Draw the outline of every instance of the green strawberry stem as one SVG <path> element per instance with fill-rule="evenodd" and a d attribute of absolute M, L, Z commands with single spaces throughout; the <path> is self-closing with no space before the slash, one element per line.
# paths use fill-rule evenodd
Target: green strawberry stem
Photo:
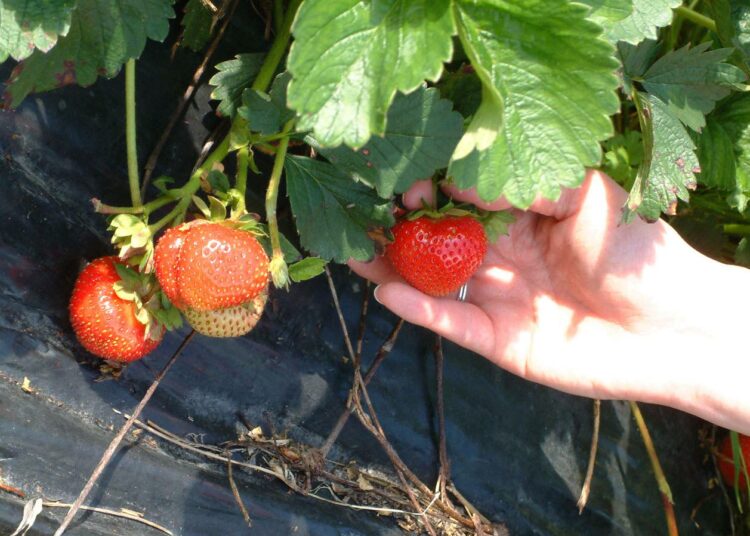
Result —
<path fill-rule="evenodd" d="M 229 154 L 231 131 L 206 159 L 202 165 L 195 171 L 187 183 L 180 188 L 173 190 L 177 195 L 163 202 L 162 206 L 175 199 L 179 199 L 177 205 L 163 218 L 148 227 L 154 234 L 177 219 L 183 218 L 192 200 L 192 196 L 199 190 L 201 176 L 211 170 L 215 163 L 220 162 Z M 267 91 L 285 53 L 291 37 L 291 25 L 302 0 L 291 0 L 279 31 L 251 88 L 261 91 Z M 263 138 L 263 141 L 280 140 L 280 146 L 284 146 L 282 157 L 275 162 L 274 171 L 278 165 L 281 170 L 288 143 L 291 126 L 291 120 L 280 134 Z M 269 217 L 269 224 L 274 251 L 280 250 L 280 241 L 278 235 L 278 226 L 275 219 L 275 207 L 278 194 L 278 183 L 273 194 L 274 220 L 272 227 Z M 232 130 L 241 130 L 247 128 L 247 123 L 242 117 L 235 117 L 232 126 Z M 241 174 L 238 169 L 238 189 L 244 194 L 246 187 L 246 169 L 244 179 L 240 179 Z M 238 166 L 242 166 L 240 160 L 242 156 L 238 154 Z M 131 192 L 133 187 L 131 176 Z M 137 186 L 137 172 L 135 178 Z M 134 209 L 137 208 L 134 201 Z"/>
<path fill-rule="evenodd" d="M 280 28 L 255 80 L 250 88 L 260 91 L 266 92 L 272 81 L 278 67 L 284 55 L 291 36 L 291 27 L 302 0 L 291 0 Z"/>
<path fill-rule="evenodd" d="M 127 162 L 131 201 L 134 208 L 139 208 L 142 204 L 140 189 L 140 182 L 138 168 L 138 162 L 136 141 L 135 88 L 135 60 L 131 59 L 126 62 L 125 75 L 126 124 Z"/>
<path fill-rule="evenodd" d="M 276 211 L 278 195 L 284 163 L 289 143 L 289 137 L 285 136 L 280 140 L 275 157 L 272 172 L 266 194 L 265 207 L 272 248 L 271 273 L 276 287 L 284 287 L 288 285 L 287 269 L 282 252 Z M 284 125 L 282 133 L 290 132 L 294 124 L 294 118 Z"/>
<path fill-rule="evenodd" d="M 237 172 L 235 186 L 236 190 L 240 193 L 240 198 L 238 203 L 237 210 L 240 214 L 245 211 L 245 201 L 247 182 L 249 159 L 249 150 L 247 146 L 240 148 L 237 152 Z"/>
<path fill-rule="evenodd" d="M 166 194 L 138 207 L 124 207 L 108 205 L 97 199 L 92 199 L 95 212 L 105 214 L 149 214 L 160 208 L 177 200 L 181 195 L 181 189 L 172 189 Z"/>
<path fill-rule="evenodd" d="M 183 218 L 192 200 L 193 195 L 197 192 L 200 187 L 200 181 L 202 176 L 213 168 L 214 164 L 220 162 L 225 158 L 229 151 L 230 143 L 230 137 L 228 134 L 222 141 L 196 170 L 186 184 L 176 191 L 180 191 L 178 204 L 165 216 L 155 223 L 149 226 L 152 235 L 175 220 Z"/>
<path fill-rule="evenodd" d="M 675 13 L 694 23 L 703 27 L 713 32 L 717 31 L 716 21 L 694 10 L 687 6 L 679 6 L 673 9 Z"/>

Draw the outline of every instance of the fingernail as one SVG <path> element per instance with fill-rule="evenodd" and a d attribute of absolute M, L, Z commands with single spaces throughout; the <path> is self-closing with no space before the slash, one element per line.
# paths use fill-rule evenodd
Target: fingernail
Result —
<path fill-rule="evenodd" d="M 382 305 L 382 302 L 378 295 L 381 285 L 377 285 L 373 291 L 373 296 L 378 303 Z"/>

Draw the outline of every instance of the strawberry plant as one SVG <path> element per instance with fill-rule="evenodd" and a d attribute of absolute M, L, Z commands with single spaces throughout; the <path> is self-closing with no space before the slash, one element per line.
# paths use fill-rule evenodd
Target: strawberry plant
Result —
<path fill-rule="evenodd" d="M 212 55 L 240 2 L 195 0 L 174 4 L 172 0 L 75 0 L 11 2 L 0 0 L 0 59 L 13 66 L 2 95 L 2 107 L 12 111 L 30 95 L 72 84 L 87 86 L 124 72 L 129 200 L 94 199 L 94 210 L 106 216 L 118 260 L 96 260 L 82 274 L 71 304 L 71 319 L 84 347 L 105 358 L 131 360 L 148 352 L 166 329 L 178 326 L 177 309 L 202 334 L 235 337 L 253 328 L 265 305 L 269 280 L 279 289 L 324 273 L 327 263 L 370 259 L 384 251 L 409 282 L 433 295 L 454 292 L 476 267 L 497 230 L 470 217 L 461 226 L 477 243 L 453 250 L 468 266 L 439 288 L 421 286 L 413 264 L 401 264 L 417 250 L 416 242 L 398 254 L 401 236 L 430 219 L 396 222 L 397 197 L 422 178 L 475 190 L 484 202 L 504 198 L 515 208 L 526 209 L 538 198 L 556 199 L 564 189 L 580 186 L 588 168 L 603 168 L 630 192 L 622 211 L 623 222 L 664 218 L 687 231 L 689 221 L 722 233 L 723 241 L 714 255 L 750 266 L 750 93 L 750 6 L 743 0 L 579 0 L 276 0 L 262 3 L 270 42 L 266 52 L 233 49 L 234 58 L 216 64 Z M 162 143 L 145 164 L 136 152 L 136 103 L 160 87 L 156 79 L 135 95 L 136 62 L 149 40 L 184 49 L 181 53 L 204 54 L 204 62 L 172 119 L 175 124 L 205 72 L 222 129 L 189 176 L 152 178 Z M 91 340 L 92 305 L 85 296 L 89 274 L 106 269 L 96 289 L 122 311 L 103 332 L 106 341 Z M 260 215 L 247 211 L 248 181 L 262 185 L 265 203 Z M 133 349 L 117 350 L 114 336 L 137 335 Z M 285 237 L 278 220 L 282 205 L 293 224 Z M 179 28 L 176 39 L 168 43 L 169 28 Z M 439 271 L 455 270 L 450 262 Z"/>

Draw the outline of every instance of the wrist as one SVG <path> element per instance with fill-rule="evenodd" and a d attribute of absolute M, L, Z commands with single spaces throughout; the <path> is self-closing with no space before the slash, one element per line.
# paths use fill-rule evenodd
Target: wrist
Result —
<path fill-rule="evenodd" d="M 718 425 L 745 433 L 750 433 L 750 390 L 748 386 L 748 374 L 750 370 L 750 360 L 744 348 L 742 335 L 748 330 L 747 315 L 745 309 L 746 295 L 750 293 L 750 270 L 710 261 L 711 265 L 697 275 L 697 281 L 705 282 L 697 293 L 691 310 L 698 311 L 690 325 L 672 331 L 666 336 L 672 339 L 671 350 L 674 354 L 677 381 L 670 405 L 700 417 Z"/>

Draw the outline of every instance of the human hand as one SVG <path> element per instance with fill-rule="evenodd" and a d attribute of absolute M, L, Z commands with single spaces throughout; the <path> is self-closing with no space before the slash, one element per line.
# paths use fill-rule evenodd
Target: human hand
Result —
<path fill-rule="evenodd" d="M 707 285 L 742 280 L 747 287 L 746 274 L 702 256 L 690 247 L 666 222 L 621 224 L 621 209 L 628 194 L 606 175 L 592 171 L 579 189 L 565 190 L 558 201 L 538 200 L 526 211 L 518 211 L 509 234 L 490 245 L 483 264 L 469 282 L 467 302 L 427 296 L 403 282 L 384 257 L 368 263 L 349 262 L 353 270 L 379 284 L 375 298 L 405 320 L 425 327 L 481 355 L 517 375 L 573 394 L 605 399 L 632 399 L 674 406 L 737 429 L 750 429 L 750 397 L 737 385 L 739 399 L 728 401 L 705 371 L 709 353 L 725 353 L 719 342 L 727 332 L 729 319 L 717 314 L 717 298 L 732 287 L 695 289 L 694 281 L 707 281 Z M 510 206 L 502 199 L 487 205 L 472 191 L 447 190 L 454 199 L 473 203 L 482 208 L 496 210 Z M 403 196 L 407 208 L 419 208 L 422 197 L 431 202 L 429 182 L 419 183 Z M 739 414 L 728 415 L 728 404 L 745 404 Z"/>

